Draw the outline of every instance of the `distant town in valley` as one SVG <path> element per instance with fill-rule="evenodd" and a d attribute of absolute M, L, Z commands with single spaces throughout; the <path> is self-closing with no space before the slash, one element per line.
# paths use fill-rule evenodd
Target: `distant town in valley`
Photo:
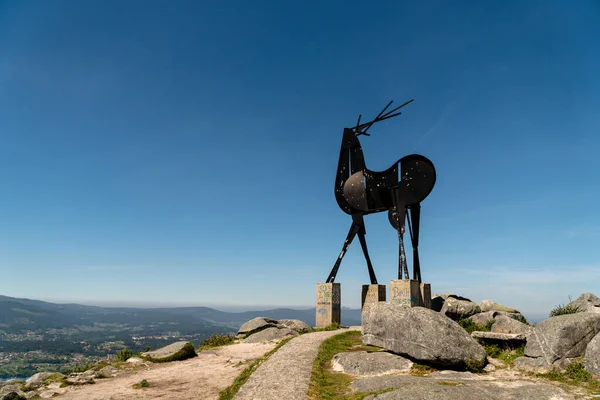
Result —
<path fill-rule="evenodd" d="M 257 316 L 279 319 L 299 319 L 312 326 L 315 321 L 315 309 L 295 310 L 285 308 L 260 311 L 226 312 L 206 307 L 146 308 L 88 306 L 76 304 L 57 304 L 41 301 L 0 296 L 0 378 L 27 377 L 41 371 L 56 371 L 63 372 L 86 364 L 113 357 L 124 347 L 136 352 L 143 351 L 148 347 L 156 349 L 180 340 L 190 341 L 198 346 L 201 341 L 216 333 L 222 334 L 235 333 L 243 323 Z M 342 325 L 360 325 L 360 310 L 344 309 L 342 316 Z"/>

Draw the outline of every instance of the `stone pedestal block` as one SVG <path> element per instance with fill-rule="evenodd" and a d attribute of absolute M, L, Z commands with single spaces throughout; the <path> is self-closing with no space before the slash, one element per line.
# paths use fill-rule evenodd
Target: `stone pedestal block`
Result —
<path fill-rule="evenodd" d="M 367 305 L 379 302 L 386 302 L 386 286 L 378 284 L 371 284 L 369 285 L 362 285 L 362 289 L 361 310 L 363 311 Z"/>
<path fill-rule="evenodd" d="M 423 305 L 422 306 L 426 308 L 431 309 L 432 305 L 431 304 L 431 284 L 427 283 L 421 283 L 420 285 L 421 295 L 423 303 Z"/>
<path fill-rule="evenodd" d="M 390 302 L 394 304 L 398 304 L 410 307 L 422 306 L 423 302 L 420 283 L 416 280 L 390 280 Z"/>
<path fill-rule="evenodd" d="M 340 283 L 319 283 L 316 287 L 316 327 L 326 327 L 334 323 L 341 324 L 341 288 Z"/>

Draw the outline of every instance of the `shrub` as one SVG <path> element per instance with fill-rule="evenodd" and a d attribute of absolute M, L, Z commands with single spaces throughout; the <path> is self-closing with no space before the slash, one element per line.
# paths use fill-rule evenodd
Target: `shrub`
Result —
<path fill-rule="evenodd" d="M 123 362 L 134 356 L 134 352 L 126 347 L 122 349 L 117 353 L 117 360 Z"/>
<path fill-rule="evenodd" d="M 150 387 L 149 386 L 149 382 L 148 384 L 147 380 L 144 379 L 139 382 L 131 386 L 135 389 L 146 388 Z"/>
<path fill-rule="evenodd" d="M 215 334 L 206 339 L 200 343 L 200 348 L 213 347 L 218 347 L 231 344 L 233 343 L 235 338 L 229 334 L 225 335 L 220 335 L 219 333 L 215 333 Z"/>
<path fill-rule="evenodd" d="M 578 312 L 578 307 L 576 306 L 564 305 L 558 305 L 557 307 L 553 309 L 550 313 L 550 317 L 569 314 L 573 314 Z"/>
<path fill-rule="evenodd" d="M 496 321 L 493 319 L 488 320 L 485 324 L 481 325 L 475 323 L 473 320 L 467 318 L 465 319 L 458 320 L 458 324 L 470 334 L 475 331 L 479 331 L 488 332 L 490 331 L 492 326 Z"/>
<path fill-rule="evenodd" d="M 566 376 L 575 381 L 580 382 L 587 382 L 593 379 L 590 373 L 586 371 L 584 365 L 579 362 L 573 362 L 568 365 L 565 372 Z"/>

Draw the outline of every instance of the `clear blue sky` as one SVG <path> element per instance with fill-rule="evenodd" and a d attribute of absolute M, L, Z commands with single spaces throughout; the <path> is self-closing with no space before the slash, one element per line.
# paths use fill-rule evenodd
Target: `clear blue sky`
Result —
<path fill-rule="evenodd" d="M 421 250 L 423 278 L 435 293 L 456 293 L 479 301 L 490 298 L 530 313 L 545 314 L 554 306 L 589 290 L 600 295 L 599 131 L 600 125 L 600 4 L 595 1 L 421 2 L 289 1 L 0 1 L 0 292 L 6 295 L 58 301 L 165 304 L 313 305 L 316 283 L 325 281 L 349 228 L 350 218 L 335 205 L 333 188 L 342 129 L 355 123 L 358 113 L 373 117 L 392 98 L 398 103 L 415 98 L 400 117 L 373 127 L 371 137 L 361 137 L 368 168 L 381 171 L 406 154 L 418 152 L 434 161 L 439 176 L 434 190 L 422 205 Z M 397 237 L 385 214 L 366 216 L 367 240 L 379 281 L 385 284 L 396 275 Z M 345 258 L 338 275 L 344 306 L 360 306 L 360 286 L 369 279 L 358 241 Z"/>

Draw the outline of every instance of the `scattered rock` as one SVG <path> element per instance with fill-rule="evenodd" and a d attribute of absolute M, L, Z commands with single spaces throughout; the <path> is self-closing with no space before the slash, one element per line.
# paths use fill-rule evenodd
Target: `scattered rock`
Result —
<path fill-rule="evenodd" d="M 270 327 L 275 327 L 278 321 L 267 318 L 261 317 L 257 317 L 248 321 L 241 326 L 238 331 L 238 335 L 246 335 L 256 331 Z"/>
<path fill-rule="evenodd" d="M 467 318 L 475 314 L 477 314 L 481 311 L 478 305 L 472 301 L 460 300 L 452 297 L 448 297 L 445 301 L 440 313 L 445 315 L 450 318 L 456 321 L 462 319 Z"/>
<path fill-rule="evenodd" d="M 494 364 L 488 363 L 483 369 L 484 372 L 492 372 L 496 370 L 496 366 Z"/>
<path fill-rule="evenodd" d="M 406 307 L 395 304 L 381 302 L 372 305 L 363 313 L 363 343 L 380 347 L 411 359 L 421 361 L 435 365 L 459 367 L 476 364 L 482 367 L 485 361 L 486 353 L 482 346 L 478 343 L 461 327 L 455 322 L 440 313 L 421 307 Z"/>
<path fill-rule="evenodd" d="M 141 358 L 137 357 L 131 357 L 126 360 L 127 363 L 136 364 L 142 364 L 144 362 Z"/>
<path fill-rule="evenodd" d="M 487 359 L 488 363 L 493 365 L 497 368 L 504 368 L 506 367 L 506 363 L 503 361 L 499 359 L 491 357 L 488 356 Z"/>
<path fill-rule="evenodd" d="M 495 322 L 492 326 L 491 331 L 496 333 L 519 334 L 523 334 L 526 336 L 532 331 L 532 327 L 521 322 L 511 317 L 504 315 L 495 315 Z"/>
<path fill-rule="evenodd" d="M 291 336 L 297 336 L 298 333 L 288 328 L 269 327 L 251 335 L 245 339 L 244 338 L 244 342 L 249 343 L 257 343 L 265 341 L 279 340 Z"/>
<path fill-rule="evenodd" d="M 154 351 L 145 352 L 141 354 L 142 358 L 154 362 L 166 362 L 183 360 L 198 356 L 192 343 L 184 341 L 180 341 Z"/>
<path fill-rule="evenodd" d="M 3 395 L 0 398 L 0 400 L 21 400 L 25 398 L 17 393 L 18 392 L 13 391 Z"/>
<path fill-rule="evenodd" d="M 21 384 L 11 383 L 7 382 L 2 385 L 0 382 L 0 399 L 2 398 L 1 396 L 3 396 L 12 392 L 22 393 L 21 392 Z"/>
<path fill-rule="evenodd" d="M 312 329 L 309 325 L 302 321 L 295 319 L 284 319 L 276 321 L 278 326 L 282 326 L 290 329 L 300 333 L 301 332 L 305 332 L 312 331 Z"/>
<path fill-rule="evenodd" d="M 413 362 L 400 356 L 383 351 L 373 352 L 359 351 L 361 352 L 349 352 L 336 354 L 333 358 L 332 363 L 332 370 L 352 375 L 367 376 L 403 371 L 407 371 L 411 369 Z"/>
<path fill-rule="evenodd" d="M 488 321 L 493 320 L 494 320 L 497 313 L 496 311 L 489 311 L 487 312 L 482 312 L 468 317 L 468 319 L 479 325 L 485 325 Z"/>
<path fill-rule="evenodd" d="M 521 313 L 517 310 L 509 307 L 503 306 L 490 300 L 483 300 L 479 305 L 481 312 L 496 311 L 502 311 L 510 313 Z"/>
<path fill-rule="evenodd" d="M 577 312 L 585 312 L 600 313 L 600 298 L 591 293 L 584 293 L 577 298 L 566 306 L 577 307 Z"/>
<path fill-rule="evenodd" d="M 538 358 L 534 358 L 523 356 L 515 359 L 514 363 L 514 367 L 519 370 L 534 372 L 539 373 L 547 373 L 556 369 L 542 357 Z"/>
<path fill-rule="evenodd" d="M 47 379 L 54 376 L 59 377 L 64 377 L 64 375 L 60 373 L 52 372 L 41 372 L 35 374 L 26 380 L 26 385 L 33 388 L 36 388 L 41 386 L 44 385 L 46 379 Z"/>
<path fill-rule="evenodd" d="M 600 334 L 597 334 L 589 343 L 587 346 L 584 358 L 583 363 L 587 371 L 596 379 L 600 379 Z"/>
<path fill-rule="evenodd" d="M 455 299 L 467 301 L 471 301 L 470 299 L 456 295 L 450 294 L 436 294 L 432 296 L 432 307 L 431 309 L 435 311 L 440 312 L 443 306 L 446 299 L 450 297 Z"/>
<path fill-rule="evenodd" d="M 499 333 L 495 332 L 487 332 L 475 331 L 471 333 L 471 337 L 478 339 L 491 342 L 507 342 L 511 343 L 520 342 L 526 342 L 526 335 L 522 334 Z"/>
<path fill-rule="evenodd" d="M 118 371 L 117 369 L 111 366 L 106 366 L 101 369 L 98 372 L 95 376 L 97 377 L 102 375 L 108 377 L 110 377 L 116 375 Z"/>

